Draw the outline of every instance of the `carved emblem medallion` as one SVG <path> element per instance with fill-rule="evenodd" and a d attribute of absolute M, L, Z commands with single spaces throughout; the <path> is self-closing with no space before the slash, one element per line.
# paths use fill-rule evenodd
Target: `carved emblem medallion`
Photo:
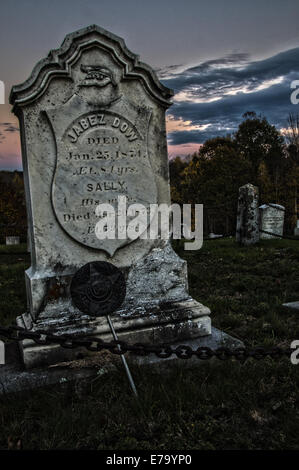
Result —
<path fill-rule="evenodd" d="M 98 261 L 88 263 L 78 270 L 72 279 L 70 291 L 73 302 L 78 309 L 82 312 L 92 316 L 103 316 L 112 312 L 122 305 L 126 292 L 126 285 L 123 273 L 114 265 L 107 262 Z"/>

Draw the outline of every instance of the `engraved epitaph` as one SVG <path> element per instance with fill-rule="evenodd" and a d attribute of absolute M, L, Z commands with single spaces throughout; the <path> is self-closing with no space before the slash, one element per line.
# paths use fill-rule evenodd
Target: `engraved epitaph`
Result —
<path fill-rule="evenodd" d="M 112 256 L 117 248 L 130 242 L 130 238 L 103 239 L 96 238 L 95 228 L 97 221 L 96 208 L 98 204 L 106 203 L 111 205 L 117 214 L 118 206 L 118 196 L 126 196 L 128 203 L 141 203 L 147 208 L 152 204 L 157 202 L 157 190 L 154 175 L 149 160 L 147 146 L 147 135 L 151 110 L 142 106 L 135 107 L 122 96 L 111 96 L 111 100 L 101 100 L 103 90 L 110 86 L 117 87 L 110 81 L 99 89 L 98 104 L 96 100 L 90 104 L 80 95 L 74 94 L 67 103 L 58 108 L 47 110 L 46 113 L 51 124 L 55 138 L 57 153 L 55 170 L 52 187 L 52 203 L 57 218 L 61 226 L 72 238 L 89 247 L 104 250 Z M 121 227 L 125 236 L 127 227 Z M 93 84 L 80 85 L 79 86 L 97 86 Z M 135 183 L 137 178 L 139 182 L 138 187 Z"/>

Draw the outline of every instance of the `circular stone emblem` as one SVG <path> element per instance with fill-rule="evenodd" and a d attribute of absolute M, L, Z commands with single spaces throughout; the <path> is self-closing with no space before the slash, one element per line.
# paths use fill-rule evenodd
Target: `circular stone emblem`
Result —
<path fill-rule="evenodd" d="M 124 275 L 116 266 L 107 262 L 97 261 L 88 263 L 78 270 L 73 277 L 70 288 L 71 295 L 74 305 L 81 311 L 91 316 L 102 316 L 107 315 L 121 306 L 124 300 L 126 292 L 126 287 Z"/>

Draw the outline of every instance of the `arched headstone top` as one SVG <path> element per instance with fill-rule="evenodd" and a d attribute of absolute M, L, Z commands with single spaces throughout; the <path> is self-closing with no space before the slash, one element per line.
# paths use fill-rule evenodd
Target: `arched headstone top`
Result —
<path fill-rule="evenodd" d="M 153 98 L 166 107 L 171 105 L 170 99 L 173 95 L 173 91 L 161 84 L 154 70 L 148 65 L 138 60 L 139 56 L 133 53 L 127 48 L 123 39 L 96 25 L 92 25 L 69 34 L 65 38 L 60 48 L 51 50 L 46 58 L 40 60 L 34 68 L 29 78 L 21 84 L 14 86 L 11 91 L 10 98 L 10 102 L 14 107 L 15 112 L 18 106 L 23 106 L 33 102 L 39 98 L 47 89 L 51 80 L 55 77 L 66 77 L 73 81 L 77 78 L 73 76 L 72 71 L 73 66 L 80 58 L 85 51 L 92 48 L 98 48 L 108 52 L 113 58 L 122 71 L 119 80 L 129 80 L 136 79 L 140 81 L 146 90 Z M 100 64 L 90 64 L 96 66 L 100 67 Z"/>

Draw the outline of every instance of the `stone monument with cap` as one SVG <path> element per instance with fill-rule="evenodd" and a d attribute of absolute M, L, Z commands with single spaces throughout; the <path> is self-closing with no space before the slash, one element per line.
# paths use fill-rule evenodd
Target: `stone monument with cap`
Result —
<path fill-rule="evenodd" d="M 259 207 L 260 217 L 260 228 L 261 232 L 260 239 L 277 239 L 283 235 L 284 224 L 285 212 L 285 207 L 278 204 L 271 203 L 267 204 L 264 204 Z"/>

